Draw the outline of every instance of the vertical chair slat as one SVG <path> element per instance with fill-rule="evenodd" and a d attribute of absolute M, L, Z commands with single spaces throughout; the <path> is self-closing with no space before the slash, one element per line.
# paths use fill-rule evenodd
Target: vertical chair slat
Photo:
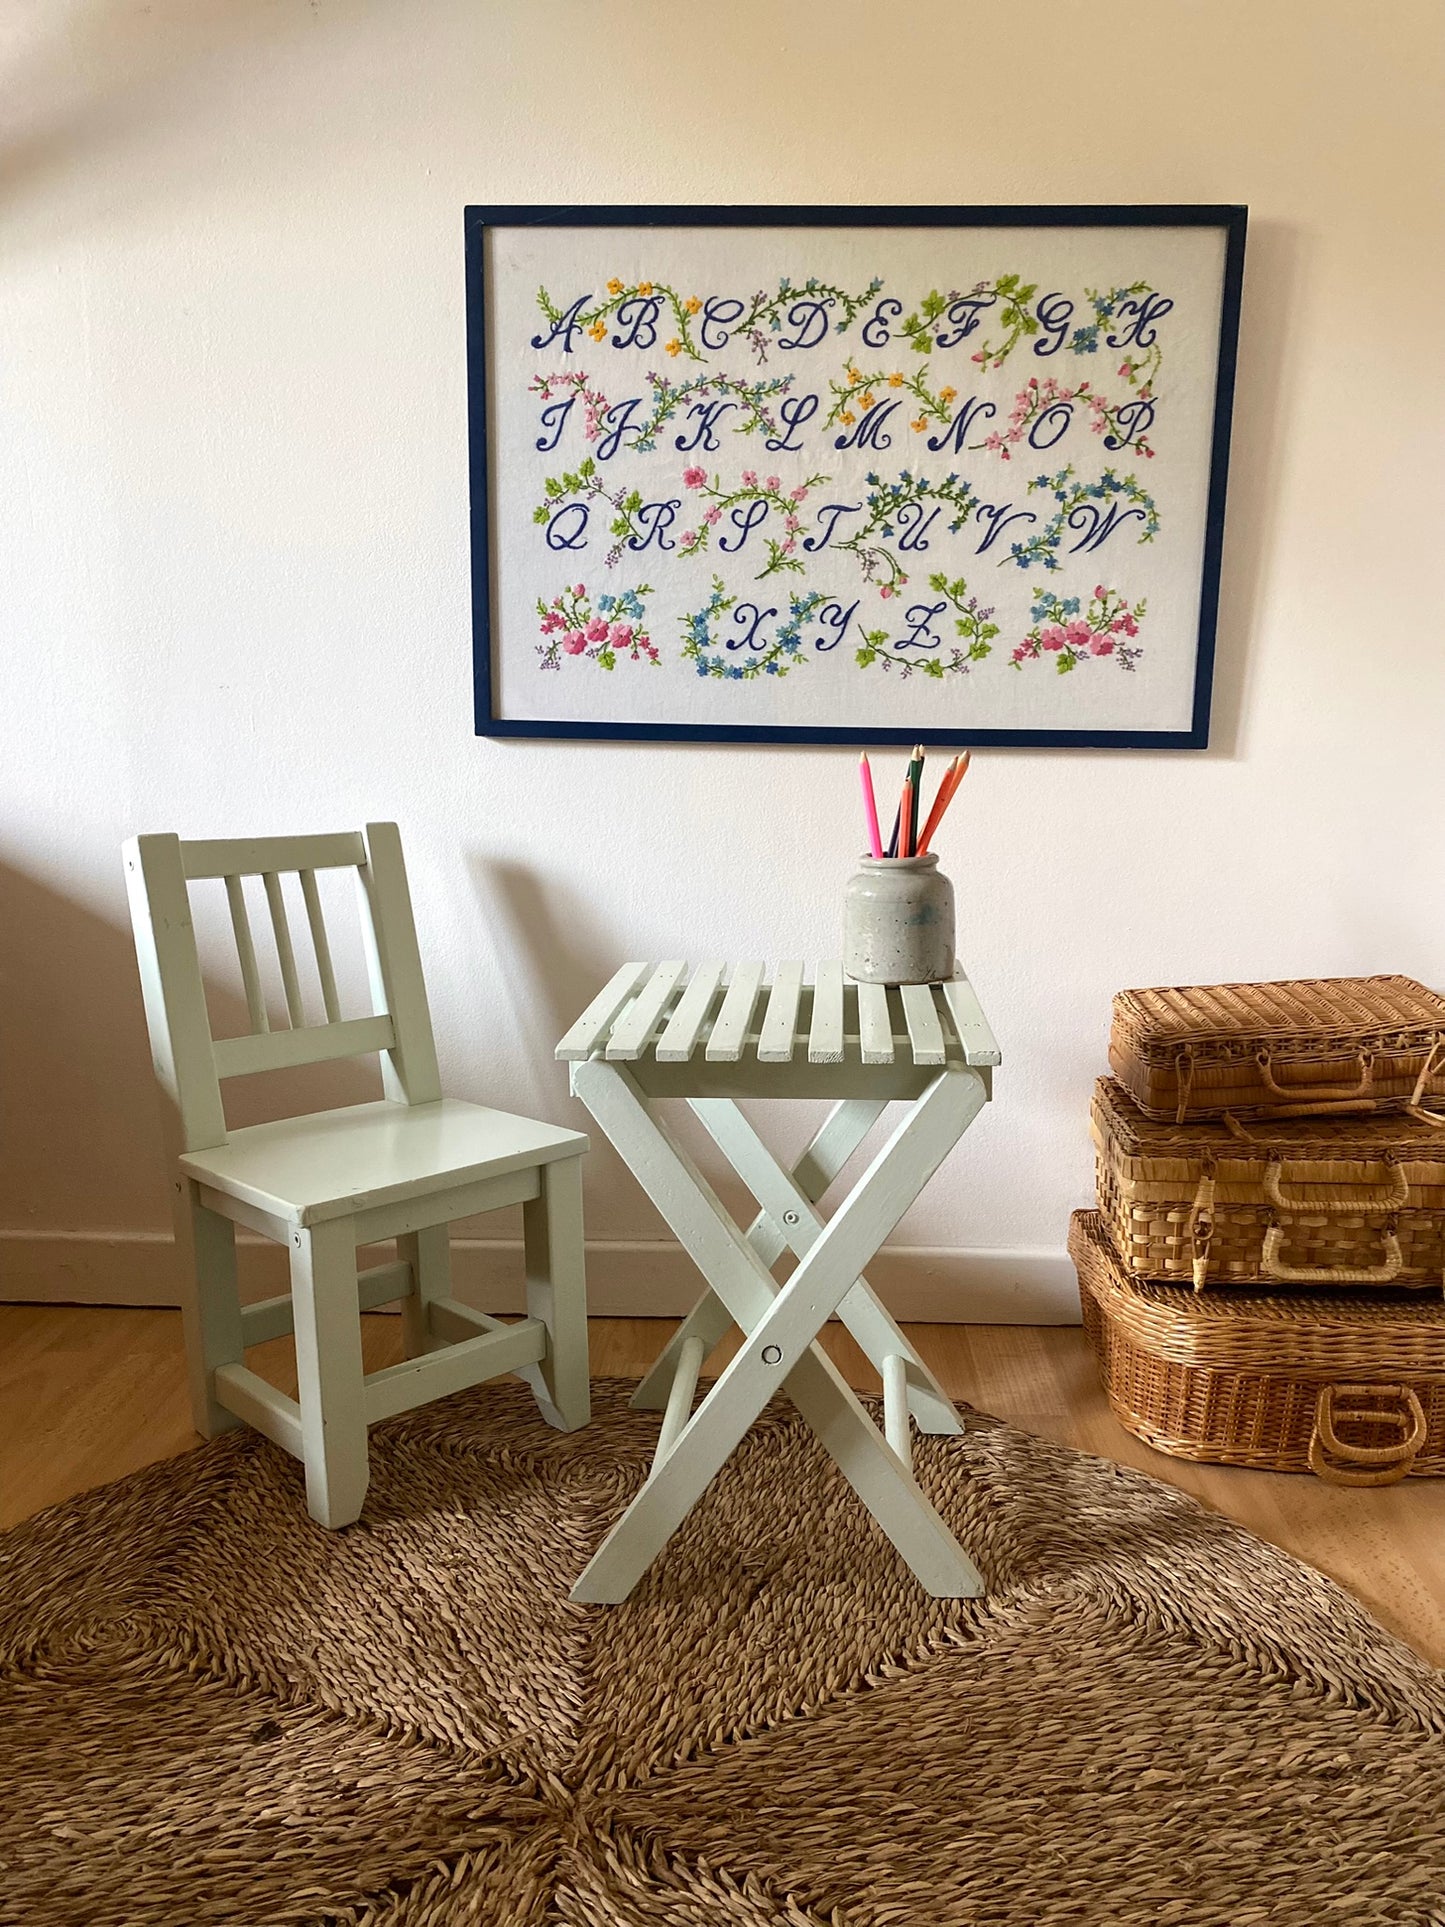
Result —
<path fill-rule="evenodd" d="M 224 878 L 252 1034 L 263 1034 L 269 1031 L 269 1021 L 262 991 L 254 946 L 245 902 L 243 877 L 238 874 L 229 874 Z"/>
<path fill-rule="evenodd" d="M 328 1022 L 339 1021 L 340 1014 L 336 983 L 315 872 L 304 868 L 299 872 L 322 994 L 325 1015 Z"/>
<path fill-rule="evenodd" d="M 293 1030 L 304 1027 L 305 1019 L 279 872 L 269 871 L 264 873 L 263 880 L 270 911 L 289 1020 Z"/>

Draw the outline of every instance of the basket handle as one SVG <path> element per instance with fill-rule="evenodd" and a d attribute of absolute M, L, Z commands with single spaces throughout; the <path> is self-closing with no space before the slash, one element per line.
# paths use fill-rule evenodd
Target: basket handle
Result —
<path fill-rule="evenodd" d="M 1398 1237 L 1394 1229 L 1383 1233 L 1384 1262 L 1374 1268 L 1321 1267 L 1291 1267 L 1279 1263 L 1278 1253 L 1286 1228 L 1276 1223 L 1266 1229 L 1260 1268 L 1270 1280 L 1293 1283 L 1356 1283 L 1385 1284 L 1394 1280 L 1403 1267 L 1403 1257 Z"/>
<path fill-rule="evenodd" d="M 1378 1486 L 1396 1483 L 1407 1475 L 1427 1437 L 1427 1422 L 1418 1396 L 1410 1386 L 1386 1384 L 1340 1384 L 1321 1387 L 1307 1456 L 1310 1469 L 1328 1483 L 1345 1486 Z M 1403 1435 L 1398 1443 L 1381 1447 L 1354 1445 L 1338 1437 L 1337 1423 L 1342 1420 L 1396 1424 Z M 1360 1403 L 1337 1407 L 1337 1400 L 1365 1401 L 1393 1401 L 1396 1410 L 1380 1404 Z M 1349 1471 L 1349 1466 L 1369 1468 Z"/>
<path fill-rule="evenodd" d="M 1323 1215 L 1345 1215 L 1371 1211 L 1393 1210 L 1406 1206 L 1409 1198 L 1409 1180 L 1403 1168 L 1391 1160 L 1386 1161 L 1393 1164 L 1389 1196 L 1376 1201 L 1317 1201 L 1313 1199 L 1289 1199 L 1284 1195 L 1282 1182 L 1283 1158 L 1275 1157 L 1268 1161 L 1262 1184 L 1267 1198 L 1278 1210 Z"/>
<path fill-rule="evenodd" d="M 1359 1073 L 1356 1085 L 1307 1085 L 1285 1086 L 1276 1081 L 1273 1073 L 1272 1054 L 1268 1049 L 1261 1049 L 1255 1054 L 1262 1082 L 1271 1096 L 1291 1103 L 1303 1100 L 1312 1103 L 1346 1102 L 1369 1099 L 1372 1093 L 1374 1060 L 1372 1054 L 1362 1051 L 1356 1057 Z"/>

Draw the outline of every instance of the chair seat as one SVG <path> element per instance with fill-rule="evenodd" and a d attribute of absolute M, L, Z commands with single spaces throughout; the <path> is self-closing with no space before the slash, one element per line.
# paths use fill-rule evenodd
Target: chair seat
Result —
<path fill-rule="evenodd" d="M 180 1166 L 195 1181 L 301 1226 L 435 1192 L 445 1187 L 500 1176 L 584 1153 L 589 1141 L 585 1134 L 467 1102 L 445 1099 L 415 1106 L 384 1100 L 237 1129 L 222 1146 L 181 1155 Z"/>

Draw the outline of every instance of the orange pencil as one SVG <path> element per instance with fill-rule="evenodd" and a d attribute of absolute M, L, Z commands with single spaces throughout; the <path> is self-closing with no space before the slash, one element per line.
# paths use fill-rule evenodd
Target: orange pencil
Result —
<path fill-rule="evenodd" d="M 914 819 L 915 797 L 914 785 L 910 774 L 904 781 L 899 812 L 898 855 L 902 858 L 911 857 L 914 853 L 911 842 Z"/>
<path fill-rule="evenodd" d="M 931 840 L 968 769 L 971 759 L 971 751 L 965 751 L 955 762 L 941 784 L 938 794 L 918 846 L 918 855 L 927 853 Z"/>

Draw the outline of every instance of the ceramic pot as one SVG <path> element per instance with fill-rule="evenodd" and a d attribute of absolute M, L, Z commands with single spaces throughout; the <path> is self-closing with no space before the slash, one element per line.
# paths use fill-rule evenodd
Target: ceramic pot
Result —
<path fill-rule="evenodd" d="M 844 904 L 844 969 L 853 980 L 889 984 L 937 982 L 951 978 L 954 970 L 955 904 L 952 882 L 938 870 L 936 853 L 908 858 L 861 858 L 861 867 L 848 883 Z"/>

